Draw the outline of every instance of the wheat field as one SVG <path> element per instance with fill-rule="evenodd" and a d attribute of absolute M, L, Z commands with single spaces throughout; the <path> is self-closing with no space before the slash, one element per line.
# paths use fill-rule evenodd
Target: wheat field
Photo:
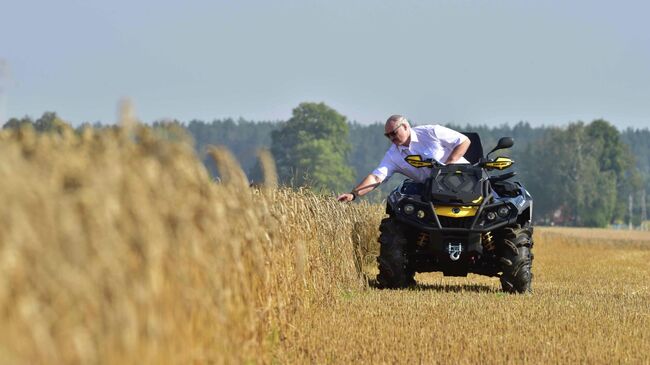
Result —
<path fill-rule="evenodd" d="M 213 182 L 186 138 L 175 138 L 144 126 L 129 125 L 106 130 L 87 129 L 78 134 L 65 128 L 56 133 L 42 135 L 28 129 L 0 132 L 0 319 L 0 364 L 127 364 L 478 363 L 650 363 L 650 234 L 638 232 L 549 228 L 535 228 L 534 293 L 525 295 L 501 294 L 497 279 L 471 275 L 466 278 L 447 278 L 437 274 L 417 274 L 418 286 L 405 290 L 377 290 L 374 285 L 377 227 L 384 213 L 381 206 L 366 204 L 340 204 L 330 196 L 278 187 L 273 164 L 267 153 L 260 156 L 267 183 L 262 187 L 249 187 L 245 175 L 227 150 L 216 147 L 208 150 L 221 173 L 221 181 Z"/>

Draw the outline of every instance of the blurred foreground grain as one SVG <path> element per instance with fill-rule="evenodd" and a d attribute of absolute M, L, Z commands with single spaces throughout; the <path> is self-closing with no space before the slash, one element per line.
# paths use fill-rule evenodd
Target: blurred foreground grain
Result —
<path fill-rule="evenodd" d="M 188 142 L 164 140 L 148 127 L 97 131 L 86 130 L 78 136 L 69 130 L 38 136 L 30 129 L 0 133 L 0 321 L 0 363 L 17 364 L 54 363 L 236 363 L 248 361 L 266 362 L 270 360 L 269 338 L 285 331 L 299 310 L 332 301 L 340 290 L 359 290 L 368 284 L 360 269 L 363 259 L 359 243 L 374 240 L 374 224 L 382 212 L 363 205 L 342 205 L 327 197 L 281 189 L 251 189 L 241 177 L 243 173 L 228 152 L 217 148 L 210 151 L 224 177 L 222 183 L 213 183 Z"/>

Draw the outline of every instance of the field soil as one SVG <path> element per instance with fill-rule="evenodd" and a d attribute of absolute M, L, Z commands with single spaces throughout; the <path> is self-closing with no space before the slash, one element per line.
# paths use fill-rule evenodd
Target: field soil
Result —
<path fill-rule="evenodd" d="M 317 305 L 299 315 L 294 329 L 275 339 L 278 344 L 276 359 L 287 363 L 574 363 L 650 363 L 650 233 L 638 232 L 553 228 L 536 228 L 533 293 L 525 295 L 509 295 L 501 292 L 498 279 L 472 275 L 465 278 L 445 277 L 437 273 L 423 273 L 416 276 L 418 286 L 404 290 L 380 290 L 371 286 L 365 290 L 339 292 L 340 298 L 333 304 Z M 365 270 L 371 279 L 377 274 L 374 266 L 370 264 Z"/>

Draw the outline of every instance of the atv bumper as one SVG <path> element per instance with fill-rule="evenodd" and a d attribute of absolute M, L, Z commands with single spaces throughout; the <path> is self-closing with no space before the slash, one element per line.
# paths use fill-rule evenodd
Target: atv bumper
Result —
<path fill-rule="evenodd" d="M 395 218 L 402 223 L 411 226 L 420 230 L 430 232 L 453 233 L 485 233 L 509 225 L 516 224 L 516 217 L 513 219 L 498 221 L 488 225 L 477 223 L 473 217 L 442 219 L 447 217 L 437 217 L 432 223 L 431 220 L 425 222 L 414 217 L 410 217 L 402 215 L 397 215 Z"/>

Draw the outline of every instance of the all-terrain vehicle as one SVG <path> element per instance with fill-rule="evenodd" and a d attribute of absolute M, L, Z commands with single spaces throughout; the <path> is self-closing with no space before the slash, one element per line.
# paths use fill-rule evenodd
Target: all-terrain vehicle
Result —
<path fill-rule="evenodd" d="M 532 197 L 519 182 L 507 181 L 517 173 L 511 172 L 490 176 L 489 171 L 506 169 L 515 162 L 506 157 L 489 158 L 490 154 L 498 150 L 513 147 L 514 141 L 509 136 L 499 139 L 497 146 L 484 157 L 479 136 L 475 133 L 463 133 L 470 138 L 471 144 L 465 156 L 469 164 L 442 165 L 418 155 L 410 155 L 406 159 L 412 166 L 431 169 L 430 177 L 422 184 L 406 179 L 388 196 L 386 211 L 388 217 L 382 220 L 380 227 L 380 254 L 378 258 L 379 273 L 377 279 L 379 286 L 386 288 L 401 288 L 415 284 L 414 275 L 418 272 L 441 272 L 446 276 L 465 276 L 469 273 L 499 277 L 504 292 L 523 293 L 531 290 L 532 272 Z"/>

